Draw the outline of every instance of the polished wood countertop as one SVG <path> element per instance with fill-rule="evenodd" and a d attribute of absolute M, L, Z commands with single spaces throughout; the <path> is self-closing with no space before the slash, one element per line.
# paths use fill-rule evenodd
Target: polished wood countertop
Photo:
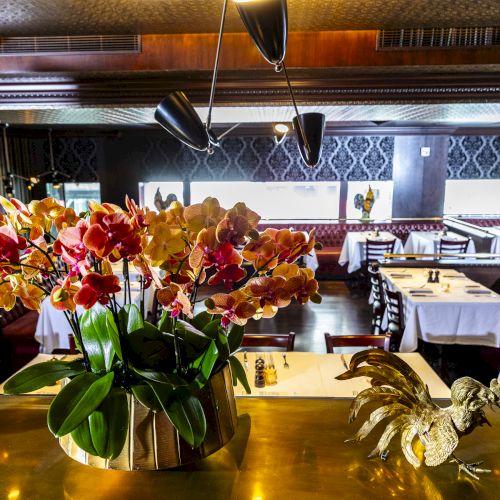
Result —
<path fill-rule="evenodd" d="M 40 396 L 0 396 L 0 498 L 19 499 L 51 499 L 93 500 L 138 498 L 146 500 L 159 498 L 220 500 L 233 499 L 354 499 L 381 498 L 429 499 L 498 498 L 500 483 L 500 413 L 486 412 L 493 427 L 483 427 L 461 440 L 456 455 L 467 461 L 484 460 L 484 467 L 492 469 L 492 473 L 476 481 L 464 476 L 459 479 L 456 466 L 449 465 L 433 468 L 414 469 L 403 457 L 395 437 L 387 461 L 366 458 L 380 435 L 381 429 L 365 442 L 350 444 L 343 442 L 355 432 L 360 424 L 347 424 L 347 415 L 350 401 L 341 399 L 259 398 L 237 400 L 239 421 L 237 433 L 229 445 L 203 461 L 174 470 L 154 472 L 103 471 L 79 464 L 66 456 L 46 427 L 46 414 L 51 398 Z"/>

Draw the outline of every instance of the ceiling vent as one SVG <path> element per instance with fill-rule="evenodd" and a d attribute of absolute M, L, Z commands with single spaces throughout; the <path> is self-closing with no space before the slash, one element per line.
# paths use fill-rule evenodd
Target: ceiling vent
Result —
<path fill-rule="evenodd" d="M 58 36 L 36 37 L 0 37 L 0 54 L 5 56 L 48 55 L 54 54 L 59 55 L 67 55 L 97 53 L 139 53 L 141 50 L 141 37 L 138 35 L 90 35 L 88 36 Z"/>
<path fill-rule="evenodd" d="M 473 27 L 471 28 L 429 28 L 407 29 L 396 29 L 382 30 L 378 31 L 377 42 L 377 50 L 441 49 L 456 48 L 479 48 L 500 47 L 500 27 Z"/>

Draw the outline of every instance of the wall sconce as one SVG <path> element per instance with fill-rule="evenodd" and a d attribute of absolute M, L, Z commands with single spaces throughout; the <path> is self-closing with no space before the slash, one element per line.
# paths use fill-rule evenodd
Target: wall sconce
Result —
<path fill-rule="evenodd" d="M 285 139 L 287 136 L 290 129 L 290 128 L 287 124 L 283 123 L 277 123 L 273 124 L 273 130 L 275 143 L 278 145 L 282 143 Z"/>

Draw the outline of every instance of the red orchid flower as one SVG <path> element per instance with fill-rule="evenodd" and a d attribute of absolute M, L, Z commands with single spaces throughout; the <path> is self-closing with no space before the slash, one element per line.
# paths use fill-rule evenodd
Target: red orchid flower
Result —
<path fill-rule="evenodd" d="M 13 263 L 19 263 L 20 259 L 20 251 L 26 249 L 27 245 L 26 239 L 22 236 L 18 236 L 12 227 L 6 225 L 1 227 L 0 228 L 0 260 L 6 260 Z"/>
<path fill-rule="evenodd" d="M 116 293 L 121 290 L 118 277 L 114 275 L 101 275 L 97 273 L 90 273 L 82 278 L 82 286 L 79 291 L 74 295 L 74 303 L 81 305 L 86 309 L 89 309 L 98 301 L 105 306 L 109 301 L 108 295 Z"/>
<path fill-rule="evenodd" d="M 89 269 L 90 265 L 87 260 L 87 251 L 83 239 L 88 229 L 88 224 L 82 220 L 74 227 L 69 227 L 61 230 L 56 241 L 54 242 L 53 249 L 54 254 L 61 255 L 63 261 L 70 266 L 69 276 L 75 276 Z"/>
<path fill-rule="evenodd" d="M 227 290 L 231 290 L 234 284 L 240 281 L 246 277 L 247 272 L 236 264 L 230 264 L 220 270 L 208 280 L 208 285 L 216 286 L 223 283 Z"/>

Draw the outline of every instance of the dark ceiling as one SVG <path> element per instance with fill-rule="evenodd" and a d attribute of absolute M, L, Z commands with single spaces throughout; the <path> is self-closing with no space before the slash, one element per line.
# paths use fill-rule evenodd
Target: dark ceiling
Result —
<path fill-rule="evenodd" d="M 0 33 L 4 36 L 28 36 L 110 34 L 153 34 L 208 33 L 217 31 L 223 0 L 0 0 Z M 288 0 L 290 31 L 366 30 L 396 28 L 496 26 L 500 24 L 500 0 Z M 243 28 L 232 1 L 230 0 L 227 23 L 227 32 L 242 32 Z"/>

